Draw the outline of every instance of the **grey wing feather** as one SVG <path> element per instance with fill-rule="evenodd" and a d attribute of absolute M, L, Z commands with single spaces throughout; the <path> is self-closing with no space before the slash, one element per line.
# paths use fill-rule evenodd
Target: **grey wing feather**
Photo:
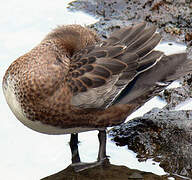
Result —
<path fill-rule="evenodd" d="M 113 103 L 128 104 L 135 103 L 140 104 L 141 107 L 146 101 L 147 101 L 156 95 L 172 82 L 180 77 L 185 75 L 188 73 L 192 72 L 192 61 L 187 60 L 187 55 L 186 53 L 182 53 L 180 54 L 174 54 L 169 56 L 165 56 L 160 60 L 162 61 L 157 62 L 156 66 L 153 67 L 149 70 L 144 72 L 135 78 L 132 84 L 128 84 L 121 96 Z M 166 84 L 166 86 L 162 86 L 161 84 Z"/>
<path fill-rule="evenodd" d="M 109 39 L 102 43 L 94 46 L 88 47 L 82 50 L 73 56 L 71 60 L 71 64 L 69 72 L 67 81 L 70 88 L 73 94 L 72 101 L 71 103 L 75 106 L 86 108 L 105 108 L 109 106 L 121 92 L 136 76 L 142 72 L 147 70 L 154 66 L 161 57 L 162 57 L 163 53 L 159 51 L 154 51 L 155 46 L 160 42 L 161 38 L 159 34 L 155 33 L 155 29 L 154 27 L 146 29 L 145 26 L 145 22 L 135 26 L 129 27 L 124 28 L 112 34 Z"/>

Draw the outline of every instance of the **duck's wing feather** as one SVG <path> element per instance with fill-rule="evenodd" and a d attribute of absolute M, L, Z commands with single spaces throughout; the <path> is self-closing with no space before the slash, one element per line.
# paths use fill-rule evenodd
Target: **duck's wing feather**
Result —
<path fill-rule="evenodd" d="M 192 61 L 188 59 L 187 58 L 187 54 L 185 53 L 181 53 L 179 54 L 175 54 L 167 56 L 163 56 L 161 60 L 162 61 L 157 62 L 156 66 L 152 67 L 151 69 L 139 75 L 122 91 L 121 96 L 118 97 L 114 103 L 125 104 L 133 104 L 137 103 L 141 106 L 147 101 L 149 100 L 156 95 L 166 87 L 172 82 L 177 79 L 187 74 L 192 72 Z"/>
<path fill-rule="evenodd" d="M 149 69 L 156 64 L 158 60 L 162 57 L 163 53 L 159 51 L 154 51 L 155 46 L 160 42 L 161 38 L 159 34 L 155 32 L 155 28 L 145 28 L 145 23 L 141 23 L 141 24 L 134 26 L 124 28 L 112 34 L 109 39 L 99 44 L 88 47 L 73 55 L 70 66 L 69 72 L 67 76 L 67 83 L 72 92 L 73 96 L 71 101 L 72 105 L 85 108 L 105 108 L 110 105 L 124 88 L 140 73 Z"/>

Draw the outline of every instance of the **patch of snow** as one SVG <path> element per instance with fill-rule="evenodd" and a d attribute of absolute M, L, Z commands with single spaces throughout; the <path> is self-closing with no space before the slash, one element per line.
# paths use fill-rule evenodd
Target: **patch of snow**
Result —
<path fill-rule="evenodd" d="M 174 110 L 192 110 L 192 98 L 190 98 L 185 101 L 181 103 L 174 108 Z"/>
<path fill-rule="evenodd" d="M 181 53 L 186 51 L 186 47 L 185 45 L 173 42 L 163 42 L 159 44 L 155 49 L 156 50 L 162 51 L 166 54 L 164 55 L 169 55 L 177 53 Z"/>

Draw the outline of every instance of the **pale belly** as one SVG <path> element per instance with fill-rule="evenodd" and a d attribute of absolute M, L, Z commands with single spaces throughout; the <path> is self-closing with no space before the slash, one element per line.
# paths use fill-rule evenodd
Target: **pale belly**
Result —
<path fill-rule="evenodd" d="M 10 108 L 19 121 L 29 128 L 35 131 L 42 133 L 54 135 L 65 134 L 76 133 L 88 131 L 93 130 L 97 130 L 94 128 L 89 128 L 77 127 L 64 129 L 59 127 L 52 126 L 47 124 L 44 124 L 39 121 L 32 121 L 27 118 L 24 113 L 21 107 L 19 102 L 18 102 L 12 87 L 13 87 L 11 83 L 12 82 L 8 82 L 8 86 L 6 87 L 7 88 L 3 87 L 3 91 L 7 102 Z"/>

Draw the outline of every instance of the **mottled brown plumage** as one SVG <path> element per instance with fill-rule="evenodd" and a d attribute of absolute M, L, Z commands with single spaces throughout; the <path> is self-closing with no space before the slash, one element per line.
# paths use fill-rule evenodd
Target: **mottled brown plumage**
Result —
<path fill-rule="evenodd" d="M 156 82 L 166 80 L 168 72 L 164 73 L 162 68 L 160 73 L 165 74 L 165 78 L 155 78 L 159 76 L 154 73 L 149 74 L 155 65 L 161 64 L 161 60 L 167 61 L 162 52 L 153 50 L 160 41 L 161 37 L 156 31 L 154 27 L 149 28 L 145 28 L 145 22 L 134 26 L 126 27 L 114 33 L 105 41 L 101 41 L 97 35 L 92 31 L 79 25 L 60 26 L 46 36 L 43 41 L 29 52 L 13 62 L 6 72 L 3 82 L 3 87 L 5 95 L 9 105 L 18 119 L 31 128 L 35 130 L 39 131 L 25 122 L 40 122 L 43 124 L 63 129 L 80 127 L 91 128 L 98 128 L 116 125 L 124 121 L 126 117 L 142 104 L 137 99 L 141 99 L 141 92 L 136 95 L 128 98 L 129 94 L 125 92 L 125 88 L 129 88 L 130 83 L 138 77 L 142 78 L 145 72 L 150 75 L 141 81 L 148 82 L 149 78 L 154 79 L 151 84 L 149 83 L 148 89 L 156 87 Z M 186 64 L 186 55 L 182 54 L 179 59 L 179 63 L 175 68 L 179 68 L 180 64 Z M 178 76 L 175 69 L 168 73 L 174 81 Z M 149 92 L 142 97 L 142 103 L 145 102 L 145 97 L 149 96 Z M 126 98 L 120 100 L 123 90 Z M 174 60 L 168 64 L 174 68 Z M 190 68 L 186 71 L 184 67 L 182 75 L 187 73 Z M 51 134 L 55 132 L 48 132 L 41 130 L 40 132 Z M 14 104 L 10 97 L 14 97 Z M 75 132 L 76 130 L 70 131 Z"/>

